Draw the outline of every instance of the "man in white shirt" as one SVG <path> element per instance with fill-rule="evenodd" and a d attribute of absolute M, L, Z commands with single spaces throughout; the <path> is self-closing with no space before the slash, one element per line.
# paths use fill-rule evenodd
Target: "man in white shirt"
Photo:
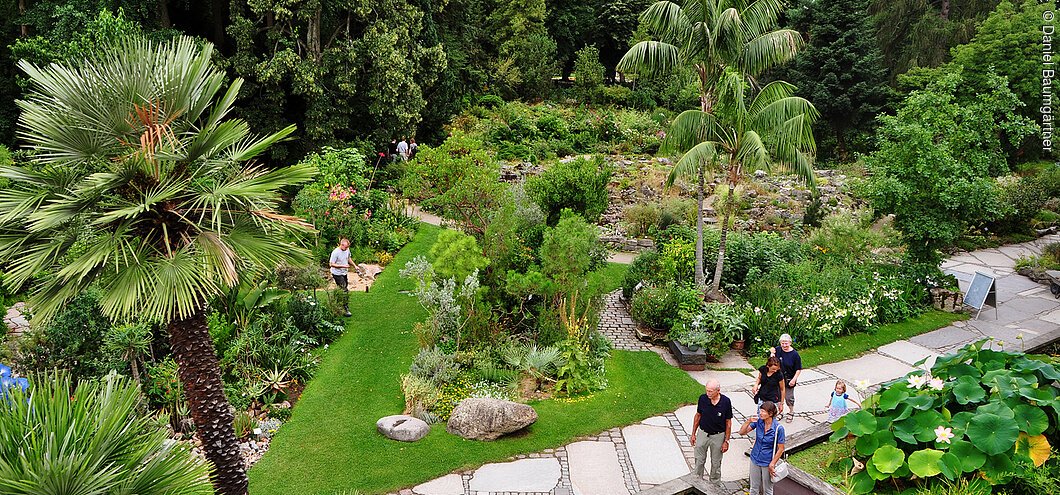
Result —
<path fill-rule="evenodd" d="M 351 265 L 349 248 L 350 242 L 347 238 L 342 238 L 339 243 L 338 247 L 332 251 L 329 264 L 331 273 L 338 287 L 346 293 L 345 314 L 346 318 L 352 316 L 349 310 L 348 303 L 348 271 Z"/>
<path fill-rule="evenodd" d="M 401 160 L 407 161 L 409 157 L 409 145 L 405 138 L 401 138 L 403 139 L 397 144 L 397 153 Z"/>

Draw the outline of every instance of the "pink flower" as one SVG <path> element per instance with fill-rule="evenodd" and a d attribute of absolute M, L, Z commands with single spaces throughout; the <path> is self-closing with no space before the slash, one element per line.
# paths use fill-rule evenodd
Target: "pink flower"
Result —
<path fill-rule="evenodd" d="M 956 436 L 952 433 L 952 428 L 946 428 L 940 425 L 933 431 L 936 435 L 936 441 L 940 443 L 944 443 L 951 444 L 951 439 Z"/>

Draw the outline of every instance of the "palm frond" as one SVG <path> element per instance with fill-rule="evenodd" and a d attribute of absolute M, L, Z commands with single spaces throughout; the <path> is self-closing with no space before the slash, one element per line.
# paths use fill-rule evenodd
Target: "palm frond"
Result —
<path fill-rule="evenodd" d="M 804 44 L 802 37 L 796 30 L 782 29 L 761 34 L 750 40 L 743 46 L 738 62 L 738 66 L 741 71 L 750 75 L 758 75 L 768 69 L 785 63 L 793 59 L 798 51 Z"/>
<path fill-rule="evenodd" d="M 780 16 L 784 12 L 785 4 L 784 0 L 755 0 L 743 9 L 740 16 L 742 23 L 744 34 L 747 39 L 753 39 L 773 29 L 778 24 Z"/>
<path fill-rule="evenodd" d="M 717 136 L 717 119 L 713 114 L 697 110 L 686 110 L 677 116 L 673 121 L 661 147 L 664 152 L 671 153 L 684 152 L 705 141 L 715 140 Z"/>
<path fill-rule="evenodd" d="M 709 170 L 717 170 L 723 168 L 721 162 L 722 158 L 714 142 L 702 142 L 692 148 L 681 157 L 668 176 L 666 183 L 668 187 L 672 186 L 678 177 L 690 177 L 698 174 L 700 167 L 703 167 L 704 171 Z"/>
<path fill-rule="evenodd" d="M 658 41 L 648 40 L 637 43 L 624 54 L 617 66 L 617 70 L 622 73 L 655 74 L 664 74 L 672 72 L 679 66 L 680 54 L 678 47 L 674 45 Z"/>
<path fill-rule="evenodd" d="M 681 6 L 671 1 L 661 0 L 650 5 L 640 16 L 640 22 L 653 34 L 657 36 L 659 40 L 669 44 L 678 45 L 688 37 L 688 33 L 692 26 L 692 22 L 685 14 Z"/>

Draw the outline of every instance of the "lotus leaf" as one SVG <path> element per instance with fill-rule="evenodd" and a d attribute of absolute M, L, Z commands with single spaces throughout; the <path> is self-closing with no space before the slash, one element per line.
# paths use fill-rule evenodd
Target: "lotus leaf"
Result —
<path fill-rule="evenodd" d="M 960 376 L 952 390 L 958 403 L 965 404 L 981 401 L 986 397 L 986 392 L 981 385 L 979 381 L 974 378 L 967 376 Z"/>
<path fill-rule="evenodd" d="M 905 462 L 905 455 L 903 451 L 890 445 L 886 445 L 879 448 L 873 455 L 870 461 L 879 472 L 886 474 L 894 473 Z"/>
<path fill-rule="evenodd" d="M 963 472 L 972 472 L 983 466 L 987 458 L 987 455 L 975 447 L 972 443 L 962 440 L 954 440 L 949 448 L 949 452 L 957 456 L 961 461 L 961 468 Z"/>
<path fill-rule="evenodd" d="M 1024 404 L 1022 404 L 1013 409 L 1014 413 L 1014 418 L 1020 430 L 1028 435 L 1033 436 L 1039 435 L 1045 432 L 1049 426 L 1049 420 L 1048 416 L 1042 409 Z"/>
<path fill-rule="evenodd" d="M 908 458 L 908 463 L 910 471 L 917 476 L 924 478 L 938 475 L 941 471 L 939 466 L 939 462 L 945 452 L 933 449 L 923 449 L 911 453 Z"/>
<path fill-rule="evenodd" d="M 946 452 L 941 458 L 938 463 L 939 468 L 945 477 L 950 480 L 954 480 L 961 475 L 963 470 L 962 461 L 956 455 L 951 452 Z"/>
<path fill-rule="evenodd" d="M 1021 432 L 1017 441 L 1016 448 L 1016 452 L 1028 456 L 1034 463 L 1035 467 L 1040 467 L 1047 461 L 1051 454 L 1051 448 L 1047 438 L 1043 435 L 1030 435 Z"/>
<path fill-rule="evenodd" d="M 974 445 L 984 452 L 996 457 L 1012 448 L 1018 437 L 1019 429 L 1013 421 L 992 413 L 980 413 L 971 419 L 967 431 L 967 435 Z"/>

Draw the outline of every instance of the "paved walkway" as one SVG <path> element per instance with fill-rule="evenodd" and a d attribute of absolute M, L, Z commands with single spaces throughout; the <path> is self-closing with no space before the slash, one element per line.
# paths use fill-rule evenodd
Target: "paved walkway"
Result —
<path fill-rule="evenodd" d="M 975 270 L 997 276 L 998 312 L 984 310 L 979 319 L 962 322 L 906 340 L 885 345 L 861 357 L 804 370 L 797 390 L 795 422 L 784 424 L 788 435 L 826 421 L 827 400 L 838 378 L 848 382 L 848 392 L 861 401 L 854 384 L 865 379 L 870 384 L 866 392 L 874 391 L 883 383 L 915 370 L 917 361 L 925 360 L 921 367 L 930 368 L 936 358 L 970 342 L 989 337 L 997 339 L 992 345 L 1017 350 L 1060 337 L 1060 304 L 1044 287 L 1014 273 L 1015 258 L 1024 254 L 1038 254 L 1044 244 L 1060 240 L 1059 234 L 1028 243 L 960 254 L 947 260 L 942 267 L 957 277 L 965 291 Z M 403 495 L 522 495 L 541 494 L 564 495 L 607 495 L 632 494 L 689 473 L 694 462 L 689 437 L 696 406 L 690 405 L 633 425 L 612 429 L 597 435 L 578 439 L 564 447 L 516 457 L 506 462 L 487 464 L 473 471 L 454 473 L 399 492 Z M 718 379 L 734 407 L 734 426 L 756 412 L 750 389 L 755 380 L 745 358 L 730 352 L 715 368 L 689 374 L 701 384 L 709 378 Z M 672 364 L 672 359 L 666 349 L 641 343 L 633 334 L 634 327 L 617 291 L 609 295 L 599 328 L 620 349 L 655 351 Z M 721 488 L 734 495 L 745 494 L 748 459 L 741 454 L 750 447 L 750 439 L 734 433 L 729 452 L 723 458 Z"/>

